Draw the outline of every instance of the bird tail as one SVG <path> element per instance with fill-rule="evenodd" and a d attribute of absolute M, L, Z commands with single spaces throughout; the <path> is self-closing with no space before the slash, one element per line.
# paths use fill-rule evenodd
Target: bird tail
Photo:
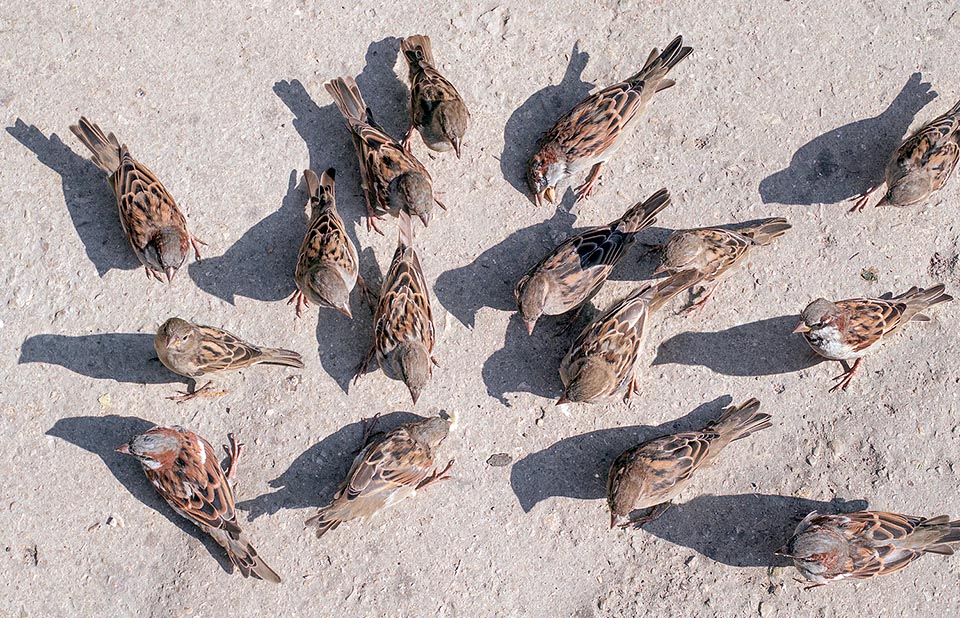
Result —
<path fill-rule="evenodd" d="M 654 224 L 659 213 L 671 203 L 670 193 L 664 188 L 651 195 L 648 199 L 633 206 L 617 221 L 617 228 L 626 233 L 636 233 Z"/>
<path fill-rule="evenodd" d="M 281 583 L 281 578 L 258 554 L 256 550 L 242 533 L 230 533 L 225 540 L 218 539 L 225 549 L 232 563 L 244 577 L 253 576 L 262 580 L 277 583 Z"/>
<path fill-rule="evenodd" d="M 350 122 L 367 122 L 369 110 L 364 102 L 354 78 L 349 76 L 333 79 L 325 84 L 325 88 L 331 96 L 343 116 Z"/>
<path fill-rule="evenodd" d="M 903 302 L 907 307 L 904 323 L 911 320 L 922 321 L 929 321 L 930 318 L 921 312 L 935 305 L 953 300 L 953 297 L 945 293 L 945 285 L 939 284 L 926 289 L 922 289 L 915 286 L 911 288 L 906 292 L 898 296 L 893 297 L 891 300 Z"/>
<path fill-rule="evenodd" d="M 400 48 L 411 67 L 416 67 L 423 63 L 435 66 L 435 62 L 432 52 L 432 45 L 428 36 L 424 35 L 415 35 L 410 37 L 405 38 L 401 41 Z"/>
<path fill-rule="evenodd" d="M 342 521 L 334 517 L 328 516 L 328 509 L 324 508 L 316 515 L 305 521 L 305 524 L 309 526 L 316 526 L 317 528 L 316 535 L 318 539 L 329 531 L 338 527 Z"/>
<path fill-rule="evenodd" d="M 766 245 L 776 238 L 782 235 L 792 227 L 784 218 L 775 218 L 763 222 L 758 225 L 748 228 L 736 230 L 741 234 L 750 238 L 755 241 L 760 246 Z"/>
<path fill-rule="evenodd" d="M 308 190 L 309 196 L 309 202 L 311 206 L 311 217 L 331 209 L 335 206 L 335 168 L 330 168 L 324 171 L 320 179 L 311 169 L 304 170 L 304 180 Z"/>
<path fill-rule="evenodd" d="M 288 366 L 299 368 L 303 368 L 304 366 L 301 355 L 293 351 L 284 349 L 274 348 L 263 348 L 261 351 L 262 355 L 258 362 L 264 364 L 272 364 Z"/>
<path fill-rule="evenodd" d="M 649 311 L 656 311 L 679 294 L 688 289 L 699 281 L 700 275 L 696 270 L 685 270 L 664 279 L 650 290 L 647 294 L 649 295 Z"/>
<path fill-rule="evenodd" d="M 77 125 L 71 125 L 70 129 L 74 134 L 92 153 L 94 163 L 110 176 L 120 167 L 120 144 L 113 133 L 106 135 L 99 126 L 91 122 L 85 117 L 81 117 Z"/>
<path fill-rule="evenodd" d="M 960 543 L 960 520 L 950 521 L 948 516 L 943 515 L 920 522 L 914 535 L 923 530 L 924 535 L 932 533 L 936 536 L 930 539 L 929 544 L 923 546 L 922 551 L 946 555 L 952 555 L 955 551 L 955 544 Z"/>
<path fill-rule="evenodd" d="M 642 69 L 627 80 L 634 89 L 649 83 L 653 88 L 652 92 L 658 92 L 674 85 L 674 81 L 665 78 L 669 71 L 693 51 L 691 47 L 682 47 L 682 36 L 677 35 L 660 54 L 655 47 L 652 51 Z"/>
<path fill-rule="evenodd" d="M 756 398 L 751 398 L 739 406 L 732 406 L 725 409 L 720 417 L 708 424 L 703 430 L 708 431 L 713 431 L 732 441 L 747 437 L 755 432 L 771 427 L 770 414 L 759 413 L 760 403 Z"/>
<path fill-rule="evenodd" d="M 952 116 L 960 114 L 960 100 L 958 100 L 954 105 L 947 113 L 946 111 L 946 115 L 948 115 Z"/>

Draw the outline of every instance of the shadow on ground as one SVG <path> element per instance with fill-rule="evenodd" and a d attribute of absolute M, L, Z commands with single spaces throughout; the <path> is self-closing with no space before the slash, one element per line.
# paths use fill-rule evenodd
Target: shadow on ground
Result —
<path fill-rule="evenodd" d="M 141 465 L 132 457 L 115 452 L 116 448 L 134 436 L 152 428 L 156 425 L 140 418 L 110 415 L 102 417 L 84 416 L 60 419 L 46 434 L 62 439 L 100 457 L 103 462 L 121 485 L 144 505 L 160 513 L 181 530 L 200 541 L 225 571 L 232 572 L 232 566 L 223 549 L 214 541 L 193 524 L 175 512 L 156 492 L 144 474 Z"/>
<path fill-rule="evenodd" d="M 251 521 L 265 514 L 272 515 L 283 509 L 316 509 L 329 503 L 349 471 L 354 458 L 362 446 L 363 423 L 358 421 L 342 428 L 306 450 L 279 476 L 268 484 L 276 490 L 238 504 L 238 508 L 248 511 L 248 517 Z M 419 416 L 405 412 L 394 412 L 380 417 L 374 430 L 386 432 L 404 423 L 422 420 Z M 314 513 L 304 513 L 303 520 Z"/>
<path fill-rule="evenodd" d="M 102 334 L 75 336 L 52 334 L 42 334 L 29 337 L 22 345 L 18 365 L 33 362 L 59 365 L 79 374 L 98 379 L 109 379 L 124 383 L 141 384 L 162 384 L 186 381 L 185 379 L 171 372 L 162 365 L 156 355 L 153 343 L 154 335 L 131 333 L 108 333 Z"/>
<path fill-rule="evenodd" d="M 60 140 L 56 132 L 47 137 L 36 127 L 17 119 L 14 125 L 6 128 L 7 132 L 36 155 L 39 161 L 61 176 L 61 186 L 67 210 L 88 257 L 102 278 L 110 269 L 131 270 L 141 266 L 131 248 L 120 223 L 116 198 L 106 182 L 105 173 L 88 159 L 77 154 Z"/>
<path fill-rule="evenodd" d="M 884 167 L 891 153 L 900 144 L 917 113 L 937 96 L 930 84 L 922 81 L 921 73 L 917 72 L 910 77 L 898 95 L 880 115 L 844 125 L 819 136 L 801 147 L 794 154 L 788 167 L 765 178 L 759 185 L 759 192 L 764 203 L 807 205 L 815 203 L 834 204 L 847 200 L 862 193 L 883 180 Z"/>

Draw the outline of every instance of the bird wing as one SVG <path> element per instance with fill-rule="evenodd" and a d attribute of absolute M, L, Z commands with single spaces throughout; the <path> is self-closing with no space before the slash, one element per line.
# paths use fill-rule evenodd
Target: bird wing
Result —
<path fill-rule="evenodd" d="M 430 354 L 433 349 L 435 336 L 429 292 L 419 259 L 413 247 L 400 245 L 396 250 L 390 269 L 385 277 L 375 316 L 375 339 L 378 351 L 383 354 L 395 348 L 402 340 L 414 340 L 422 342 Z"/>
<path fill-rule="evenodd" d="M 151 171 L 134 159 L 124 144 L 120 153 L 120 166 L 111 178 L 113 186 L 118 202 L 121 224 L 135 250 L 139 253 L 149 244 L 159 230 L 170 227 L 177 228 L 186 243 L 186 221 L 171 195 Z"/>
<path fill-rule="evenodd" d="M 626 126 L 641 109 L 641 92 L 627 82 L 621 82 L 603 89 L 581 101 L 569 112 L 560 118 L 541 140 L 542 145 L 555 141 L 563 148 L 569 158 L 595 158 L 615 144 Z"/>

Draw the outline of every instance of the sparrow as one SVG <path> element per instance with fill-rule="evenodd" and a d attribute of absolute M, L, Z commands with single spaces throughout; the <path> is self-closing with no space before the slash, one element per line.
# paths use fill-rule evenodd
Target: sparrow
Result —
<path fill-rule="evenodd" d="M 655 284 L 639 288 L 627 297 L 613 306 L 583 330 L 561 362 L 559 373 L 564 386 L 563 395 L 557 400 L 558 405 L 570 402 L 592 403 L 615 395 L 626 389 L 625 399 L 629 400 L 634 392 L 639 393 L 639 354 L 646 332 L 649 315 L 680 293 L 689 288 L 696 279 L 691 271 L 685 271 Z"/>
<path fill-rule="evenodd" d="M 791 228 L 785 218 L 774 218 L 755 226 L 739 229 L 735 231 L 715 227 L 678 231 L 673 233 L 662 248 L 662 263 L 653 274 L 667 273 L 674 274 L 684 270 L 694 270 L 700 276 L 698 284 L 713 284 L 703 297 L 691 306 L 688 311 L 703 307 L 719 286 L 728 270 L 742 262 L 753 247 L 765 246 Z"/>
<path fill-rule="evenodd" d="M 678 36 L 660 54 L 655 47 L 640 71 L 634 75 L 587 97 L 561 118 L 539 139 L 537 152 L 528 163 L 527 182 L 539 206 L 545 198 L 549 203 L 556 203 L 556 189 L 561 180 L 589 169 L 589 174 L 585 183 L 575 189 L 577 202 L 589 196 L 600 174 L 601 167 L 621 145 L 627 125 L 644 109 L 655 93 L 673 86 L 675 81 L 665 78 L 670 70 L 692 52 L 692 47 L 682 47 L 682 37 Z"/>
<path fill-rule="evenodd" d="M 371 110 L 365 104 L 353 77 L 343 77 L 327 82 L 325 86 L 346 121 L 351 132 L 359 160 L 361 175 L 361 185 L 366 199 L 368 230 L 372 229 L 382 234 L 375 220 L 386 214 L 397 216 L 400 211 L 419 218 L 426 227 L 429 223 L 434 203 L 446 208 L 434 195 L 431 177 L 424 166 L 399 143 L 389 136 L 374 120 Z"/>
<path fill-rule="evenodd" d="M 405 382 L 415 405 L 432 374 L 432 364 L 437 364 L 432 355 L 435 342 L 435 333 L 429 289 L 425 280 L 419 258 L 413 244 L 413 220 L 403 211 L 399 216 L 399 241 L 390 267 L 383 280 L 381 292 L 374 316 L 374 342 L 357 372 L 355 383 L 366 372 L 370 361 L 375 356 L 380 367 L 390 378 Z"/>
<path fill-rule="evenodd" d="M 317 526 L 316 534 L 318 538 L 346 521 L 369 517 L 381 510 L 416 494 L 418 490 L 448 478 L 447 473 L 455 461 L 451 459 L 443 470 L 433 469 L 437 450 L 448 435 L 452 423 L 438 416 L 403 425 L 386 433 L 371 434 L 378 414 L 364 432 L 364 445 L 353 461 L 350 471 L 329 505 L 320 509 L 318 514 L 305 521 L 306 525 Z"/>
<path fill-rule="evenodd" d="M 636 234 L 655 223 L 657 214 L 670 204 L 670 194 L 662 188 L 645 201 L 632 206 L 623 216 L 605 226 L 594 227 L 567 239 L 543 258 L 520 279 L 515 288 L 514 294 L 519 313 L 531 335 L 540 315 L 559 315 L 581 307 L 599 291 L 618 262 L 634 244 Z"/>
<path fill-rule="evenodd" d="M 872 194 L 884 187 L 888 190 L 876 206 L 887 205 L 902 207 L 920 203 L 928 199 L 932 193 L 943 187 L 953 171 L 960 156 L 960 100 L 952 108 L 923 127 L 903 142 L 892 154 L 885 167 L 884 181 L 855 197 L 855 203 L 850 212 L 862 211 L 869 202 Z"/>
<path fill-rule="evenodd" d="M 402 39 L 400 48 L 409 66 L 409 79 L 411 86 L 411 125 L 404 140 L 404 149 L 410 150 L 414 130 L 419 131 L 424 142 L 430 149 L 441 152 L 454 149 L 458 160 L 461 156 L 461 143 L 468 126 L 470 115 L 462 98 L 454 86 L 437 70 L 429 37 L 421 34 Z"/>
<path fill-rule="evenodd" d="M 852 579 L 867 579 L 898 571 L 925 553 L 952 555 L 960 539 L 960 521 L 949 521 L 949 516 L 943 515 L 931 519 L 888 512 L 863 511 L 846 514 L 822 515 L 814 511 L 804 518 L 787 544 L 775 553 L 793 559 L 796 569 L 813 584 L 807 589 L 818 587 L 833 581 Z"/>
<path fill-rule="evenodd" d="M 845 371 L 834 378 L 837 383 L 829 390 L 846 389 L 860 365 L 864 355 L 876 348 L 883 338 L 895 332 L 910 321 L 930 321 L 922 312 L 937 304 L 954 300 L 951 296 L 944 293 L 945 285 L 939 284 L 927 289 L 911 288 L 903 294 L 889 298 L 856 298 L 834 302 L 821 298 L 810 303 L 801 314 L 801 320 L 793 332 L 802 333 L 807 342 L 816 353 L 827 359 L 839 361 L 844 365 Z M 856 359 L 852 366 L 847 366 L 846 360 Z"/>
<path fill-rule="evenodd" d="M 163 499 L 179 514 L 196 525 L 225 549 L 232 564 L 245 578 L 250 576 L 275 583 L 281 582 L 279 575 L 264 562 L 244 534 L 237 521 L 233 490 L 238 461 L 244 445 L 237 443 L 232 433 L 228 434 L 229 446 L 224 448 L 230 459 L 230 465 L 225 475 L 211 444 L 198 435 L 180 426 L 158 427 L 132 438 L 129 442 L 118 447 L 115 451 L 135 457 L 140 463 L 148 479 Z"/>
<path fill-rule="evenodd" d="M 697 471 L 710 465 L 728 444 L 771 426 L 769 414 L 759 412 L 760 402 L 754 397 L 740 405 L 726 408 L 719 417 L 699 431 L 684 432 L 658 437 L 627 450 L 617 457 L 610 469 L 607 482 L 607 500 L 611 515 L 610 524 L 611 530 L 621 519 L 629 518 L 620 528 L 632 526 L 638 529 L 661 515 L 669 508 L 672 500 L 686 488 Z M 644 516 L 629 517 L 634 510 L 648 510 Z"/>
<path fill-rule="evenodd" d="M 133 158 L 125 144 L 121 146 L 113 133 L 105 135 L 100 127 L 82 116 L 77 124 L 69 128 L 93 155 L 92 161 L 108 175 L 107 181 L 113 190 L 118 203 L 121 225 L 137 257 L 145 269 L 147 276 L 171 282 L 178 270 L 184 264 L 191 244 L 198 262 L 201 258 L 198 244 L 205 244 L 187 230 L 186 221 L 172 196 L 151 171 Z"/>
<path fill-rule="evenodd" d="M 215 327 L 195 325 L 183 319 L 173 317 L 164 322 L 158 330 L 153 345 L 162 364 L 175 373 L 190 378 L 196 378 L 219 371 L 242 369 L 257 364 L 272 364 L 303 368 L 302 357 L 297 353 L 289 350 L 257 347 L 224 330 Z M 208 382 L 205 386 L 190 393 L 168 398 L 180 402 L 185 401 L 209 392 L 212 383 Z"/>
<path fill-rule="evenodd" d="M 358 272 L 358 256 L 356 248 L 347 235 L 343 221 L 337 212 L 335 198 L 335 169 L 329 168 L 319 179 L 312 170 L 304 170 L 304 178 L 309 194 L 310 219 L 309 226 L 300 248 L 295 275 L 295 279 L 298 290 L 288 299 L 288 304 L 296 303 L 297 318 L 301 316 L 303 307 L 312 302 L 321 306 L 336 309 L 351 319 L 350 294 L 356 284 L 360 284 L 361 292 L 365 293 L 364 283 Z"/>

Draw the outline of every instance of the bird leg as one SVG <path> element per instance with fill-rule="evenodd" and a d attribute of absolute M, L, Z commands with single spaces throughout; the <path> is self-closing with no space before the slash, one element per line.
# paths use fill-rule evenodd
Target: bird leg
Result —
<path fill-rule="evenodd" d="M 381 220 L 384 218 L 378 215 L 370 204 L 369 197 L 366 201 L 367 219 L 367 230 L 368 232 L 372 230 L 382 235 L 384 235 L 382 231 L 376 223 L 377 219 Z"/>
<path fill-rule="evenodd" d="M 202 245 L 207 246 L 207 243 L 194 236 L 191 233 L 190 238 L 192 246 L 195 252 L 195 257 L 198 263 L 202 261 L 201 256 L 198 245 Z"/>
<path fill-rule="evenodd" d="M 624 403 L 629 403 L 633 394 L 640 395 L 641 391 L 640 391 L 638 378 L 635 374 L 631 379 L 628 386 L 626 393 L 624 397 Z"/>
<path fill-rule="evenodd" d="M 362 376 L 366 374 L 370 362 L 375 355 L 376 345 L 372 345 L 357 369 L 353 383 L 356 384 Z"/>
<path fill-rule="evenodd" d="M 412 122 L 402 142 L 402 146 L 405 151 L 409 153 L 411 152 L 411 149 L 414 131 L 415 131 L 415 127 Z"/>
<path fill-rule="evenodd" d="M 226 475 L 226 479 L 233 485 L 235 485 L 235 479 L 239 460 L 244 448 L 244 444 L 238 442 L 233 433 L 228 433 L 228 445 L 224 445 L 223 447 L 230 461 Z"/>
<path fill-rule="evenodd" d="M 596 181 L 599 179 L 602 163 L 596 163 L 591 169 L 585 182 L 574 190 L 576 197 L 576 202 L 579 202 L 592 194 Z"/>
<path fill-rule="evenodd" d="M 375 310 L 378 299 L 371 299 L 372 293 L 366 284 L 362 276 L 358 274 L 357 279 L 357 285 L 360 291 L 363 304 L 367 305 L 373 312 Z"/>
<path fill-rule="evenodd" d="M 705 305 L 715 292 L 721 283 L 718 279 L 707 291 L 705 288 L 705 292 L 702 297 L 684 310 L 683 313 L 686 315 L 702 310 Z"/>
<path fill-rule="evenodd" d="M 848 367 L 845 361 L 840 361 L 845 370 L 842 374 L 834 377 L 833 380 L 838 381 L 829 391 L 831 393 L 839 389 L 846 390 L 853 376 L 858 369 L 862 361 L 862 358 L 857 358 L 853 365 Z"/>
<path fill-rule="evenodd" d="M 147 278 L 151 281 L 151 277 L 155 278 L 157 281 L 164 282 L 163 277 L 157 272 L 151 269 L 147 266 L 144 266 Z"/>
<path fill-rule="evenodd" d="M 450 479 L 447 473 L 456 461 L 452 458 L 442 470 L 437 472 L 436 468 L 433 473 L 422 481 L 417 486 L 417 490 L 422 489 L 434 483 L 441 481 Z"/>
<path fill-rule="evenodd" d="M 366 445 L 373 434 L 373 431 L 378 422 L 381 414 L 378 411 L 373 417 L 360 419 L 363 427 L 363 433 L 361 441 L 361 448 Z"/>
<path fill-rule="evenodd" d="M 177 402 L 178 404 L 200 397 L 207 398 L 218 397 L 226 395 L 229 392 L 225 390 L 214 391 L 211 387 L 213 382 L 209 381 L 202 387 L 197 389 L 194 381 L 194 391 L 178 391 L 179 395 L 166 397 L 166 399 Z"/>
<path fill-rule="evenodd" d="M 875 185 L 866 191 L 856 196 L 852 199 L 856 200 L 853 207 L 847 212 L 861 212 L 867 205 L 873 193 L 880 189 L 885 183 L 882 182 L 876 185 Z"/>
<path fill-rule="evenodd" d="M 628 521 L 623 524 L 620 524 L 619 528 L 626 528 L 631 526 L 635 529 L 641 529 L 643 525 L 657 519 L 667 510 L 668 510 L 672 503 L 671 500 L 654 506 L 649 511 L 647 515 L 636 517 L 631 516 Z"/>
<path fill-rule="evenodd" d="M 305 295 L 299 289 L 293 293 L 286 303 L 289 305 L 296 302 L 296 317 L 299 318 L 302 316 L 302 311 L 304 307 L 309 307 L 309 302 Z"/>

